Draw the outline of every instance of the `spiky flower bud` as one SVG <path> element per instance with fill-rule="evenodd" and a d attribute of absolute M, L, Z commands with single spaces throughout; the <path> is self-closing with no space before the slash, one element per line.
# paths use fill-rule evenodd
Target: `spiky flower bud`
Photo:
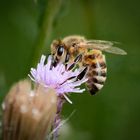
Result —
<path fill-rule="evenodd" d="M 11 88 L 4 101 L 2 107 L 3 105 L 3 140 L 45 140 L 47 134 L 50 130 L 54 121 L 57 109 L 57 95 L 54 89 L 50 88 L 45 89 L 44 87 L 40 85 L 36 86 L 32 91 L 31 87 L 31 83 L 29 81 L 25 80 L 17 83 Z"/>
<path fill-rule="evenodd" d="M 52 56 L 48 56 L 48 61 L 45 65 L 46 56 L 42 55 L 41 59 L 36 68 L 31 68 L 31 73 L 29 76 L 34 83 L 35 86 L 33 90 L 31 87 L 31 83 L 27 80 L 21 81 L 14 85 L 9 92 L 5 99 L 3 103 L 3 140 L 44 140 L 49 132 L 48 138 L 52 138 L 56 140 L 58 136 L 58 130 L 61 123 L 61 112 L 63 104 L 66 100 L 70 103 L 72 103 L 70 99 L 66 96 L 73 92 L 81 93 L 86 89 L 80 89 L 79 86 L 83 83 L 87 81 L 87 79 L 85 76 L 87 68 L 75 68 L 75 61 L 71 64 L 67 64 L 67 65 L 60 63 L 57 64 L 56 67 L 52 67 Z M 50 130 L 52 130 L 50 134 Z M 83 73 L 84 70 L 84 75 Z"/>

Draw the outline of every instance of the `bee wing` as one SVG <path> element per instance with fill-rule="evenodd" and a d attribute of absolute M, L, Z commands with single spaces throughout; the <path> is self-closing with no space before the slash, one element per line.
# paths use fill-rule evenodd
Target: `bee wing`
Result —
<path fill-rule="evenodd" d="M 121 44 L 118 42 L 109 41 L 99 40 L 90 40 L 86 41 L 85 47 L 92 49 L 95 49 L 103 51 L 110 53 L 122 55 L 126 55 L 127 53 L 123 50 L 119 48 L 114 46 L 114 45 Z"/>
<path fill-rule="evenodd" d="M 87 43 L 90 43 L 94 44 L 92 43 L 97 44 L 101 44 L 114 46 L 112 45 L 116 44 L 121 44 L 118 42 L 112 41 L 98 40 L 87 40 Z"/>

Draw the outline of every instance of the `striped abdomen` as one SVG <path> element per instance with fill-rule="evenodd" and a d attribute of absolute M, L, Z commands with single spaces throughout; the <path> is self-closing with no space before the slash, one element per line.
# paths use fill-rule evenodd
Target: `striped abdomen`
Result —
<path fill-rule="evenodd" d="M 85 58 L 86 59 L 85 62 L 88 66 L 88 70 L 87 74 L 88 80 L 86 84 L 87 84 L 87 87 L 89 91 L 92 95 L 96 94 L 97 91 L 101 90 L 104 85 L 104 84 L 106 80 L 107 67 L 106 66 L 105 57 L 102 53 L 101 51 L 94 51 L 91 55 L 91 53 L 86 55 Z"/>

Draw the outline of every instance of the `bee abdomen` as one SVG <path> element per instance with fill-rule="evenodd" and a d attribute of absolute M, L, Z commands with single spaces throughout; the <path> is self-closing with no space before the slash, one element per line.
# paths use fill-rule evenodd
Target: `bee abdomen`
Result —
<path fill-rule="evenodd" d="M 92 95 L 96 94 L 99 90 L 101 90 L 104 85 L 106 78 L 107 77 L 103 77 L 101 76 L 97 78 L 93 76 L 94 77 L 89 78 L 87 82 L 87 86 L 89 91 Z M 98 80 L 98 78 L 99 78 L 99 79 Z"/>
<path fill-rule="evenodd" d="M 87 84 L 87 87 L 89 91 L 92 95 L 95 95 L 98 91 L 102 89 L 106 80 L 106 75 L 107 71 L 106 64 L 104 60 L 104 58 L 102 61 L 98 61 L 97 59 L 97 62 L 91 65 L 89 65 L 89 69 L 87 74 L 88 80 L 86 84 Z"/>

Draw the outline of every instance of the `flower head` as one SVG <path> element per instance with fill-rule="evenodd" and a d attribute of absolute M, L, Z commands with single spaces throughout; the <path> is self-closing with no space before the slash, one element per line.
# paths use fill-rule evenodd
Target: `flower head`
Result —
<path fill-rule="evenodd" d="M 52 59 L 52 58 L 50 55 L 48 58 L 47 64 L 45 64 L 45 60 L 46 58 L 43 54 L 40 61 L 38 64 L 36 70 L 35 68 L 31 68 L 31 75 L 28 76 L 36 83 L 41 84 L 45 87 L 47 88 L 50 87 L 54 88 L 56 91 L 58 96 L 60 95 L 64 95 L 67 93 L 74 92 L 81 93 L 86 89 L 81 89 L 77 86 L 79 86 L 83 83 L 87 81 L 87 80 L 84 75 L 83 78 L 79 80 L 78 81 L 77 76 L 84 70 L 82 69 L 74 69 L 66 70 L 66 66 L 64 64 L 60 63 L 58 63 L 56 67 L 52 67 L 51 69 Z M 69 66 L 72 64 L 68 64 Z"/>

